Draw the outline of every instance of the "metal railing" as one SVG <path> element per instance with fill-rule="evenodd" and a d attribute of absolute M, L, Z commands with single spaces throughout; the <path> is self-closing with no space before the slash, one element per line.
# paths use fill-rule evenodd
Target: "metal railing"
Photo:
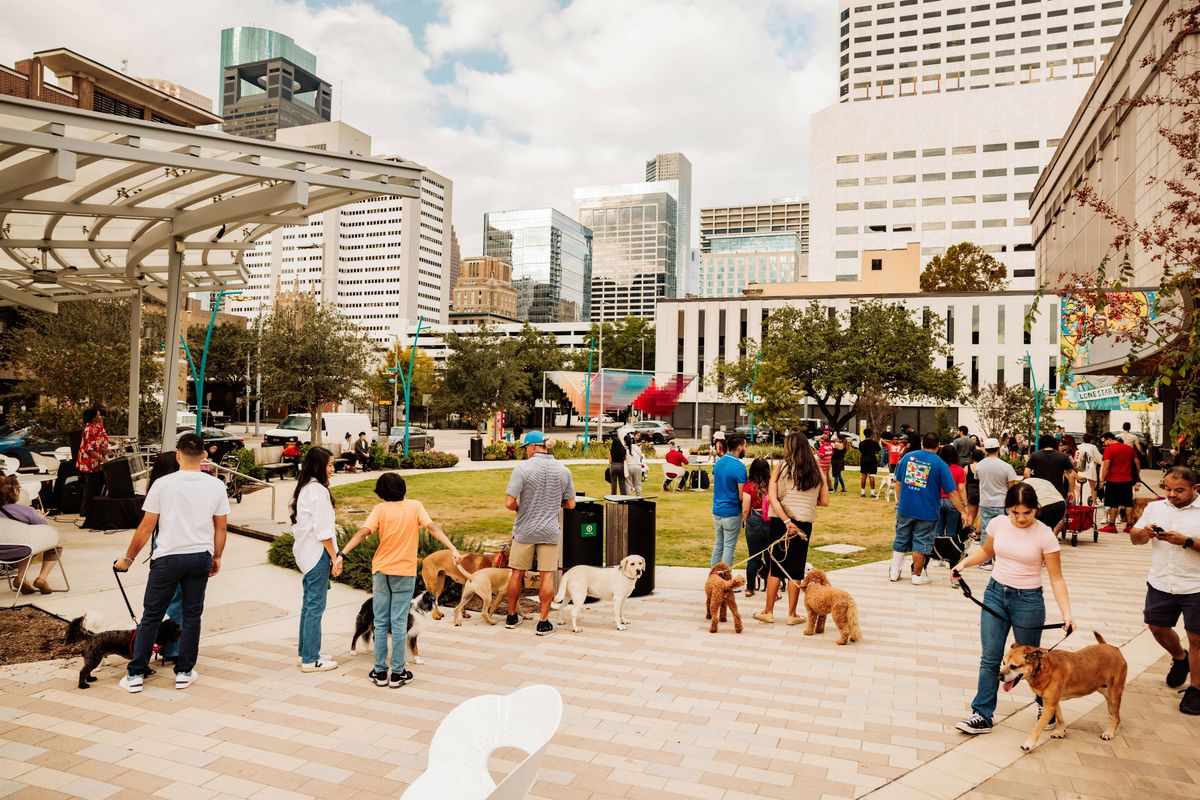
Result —
<path fill-rule="evenodd" d="M 270 518 L 272 522 L 276 522 L 276 487 L 268 481 L 263 480 L 244 474 L 225 466 L 213 462 L 214 475 L 219 475 L 223 474 L 228 475 L 234 480 L 240 480 L 266 487 L 271 492 L 271 505 Z"/>

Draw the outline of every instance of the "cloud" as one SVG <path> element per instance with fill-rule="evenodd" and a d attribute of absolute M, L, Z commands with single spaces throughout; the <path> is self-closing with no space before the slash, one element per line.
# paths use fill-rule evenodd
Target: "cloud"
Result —
<path fill-rule="evenodd" d="M 319 74 L 334 85 L 334 115 L 372 135 L 376 153 L 403 155 L 454 180 L 454 220 L 466 256 L 479 252 L 484 211 L 553 205 L 571 215 L 574 187 L 641 180 L 644 160 L 659 152 L 683 151 L 694 164 L 693 207 L 755 201 L 807 193 L 808 116 L 836 99 L 836 6 L 821 0 L 726 2 L 722 0 L 502 0 L 445 0 L 416 4 L 207 0 L 202 3 L 149 3 L 117 0 L 88 5 L 50 0 L 8 9 L 0 35 L 0 60 L 9 64 L 38 50 L 64 45 L 116 68 L 128 57 L 130 74 L 174 79 L 215 99 L 217 92 L 220 29 L 237 25 L 256 25 L 282 31 L 317 56 Z"/>

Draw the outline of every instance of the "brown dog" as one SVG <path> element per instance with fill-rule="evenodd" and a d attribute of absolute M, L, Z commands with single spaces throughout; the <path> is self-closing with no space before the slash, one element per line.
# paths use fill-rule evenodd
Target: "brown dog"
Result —
<path fill-rule="evenodd" d="M 454 626 L 461 625 L 462 616 L 466 616 L 465 607 L 474 596 L 480 597 L 482 605 L 481 615 L 489 625 L 496 625 L 493 615 L 501 602 L 506 602 L 509 579 L 512 571 L 510 568 L 500 568 L 490 567 L 471 573 L 461 570 L 466 580 L 463 586 L 461 600 L 454 612 Z M 514 611 L 526 619 L 530 616 L 519 611 Z"/>
<path fill-rule="evenodd" d="M 434 598 L 433 619 L 437 620 L 443 617 L 437 602 L 444 587 L 444 578 L 447 577 L 462 585 L 466 579 L 456 566 L 450 550 L 444 549 L 431 553 L 424 558 L 421 565 L 424 584 L 427 591 L 431 592 Z M 493 566 L 495 556 L 476 553 L 463 553 L 462 568 L 470 574 Z M 463 616 L 469 618 L 470 614 L 463 610 Z"/>
<path fill-rule="evenodd" d="M 825 572 L 819 569 L 811 569 L 800 583 L 800 587 L 804 592 L 804 604 L 807 614 L 807 625 L 804 634 L 824 633 L 826 617 L 831 615 L 840 633 L 837 645 L 844 645 L 849 641 L 861 641 L 861 633 L 858 622 L 857 609 L 854 599 L 848 592 L 832 587 Z"/>
<path fill-rule="evenodd" d="M 743 630 L 743 624 L 736 602 L 733 590 L 745 584 L 745 578 L 741 576 L 733 577 L 731 567 L 722 562 L 712 568 L 705 584 L 706 604 L 706 619 L 711 620 L 710 633 L 716 633 L 718 629 L 718 622 L 725 622 L 727 618 L 727 608 L 733 617 L 735 632 L 740 634 Z"/>
<path fill-rule="evenodd" d="M 1106 643 L 1099 633 L 1094 633 L 1098 643 L 1075 652 L 1049 651 L 1029 646 L 1012 645 L 998 671 L 1005 692 L 1012 690 L 1023 677 L 1035 692 L 1043 698 L 1044 707 L 1027 741 L 1020 746 L 1026 751 L 1032 750 L 1049 720 L 1057 716 L 1057 727 L 1051 738 L 1065 738 L 1066 724 L 1060 704 L 1061 700 L 1079 698 L 1098 691 L 1106 698 L 1109 716 L 1109 728 L 1099 737 L 1104 740 L 1113 739 L 1120 720 L 1120 705 L 1127 674 L 1127 663 L 1119 649 Z"/>

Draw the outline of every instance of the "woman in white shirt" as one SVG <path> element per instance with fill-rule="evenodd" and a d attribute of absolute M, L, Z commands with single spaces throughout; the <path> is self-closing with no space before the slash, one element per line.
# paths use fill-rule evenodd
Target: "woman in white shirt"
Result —
<path fill-rule="evenodd" d="M 328 479 L 334 472 L 333 453 L 322 447 L 312 447 L 305 456 L 291 505 L 291 519 L 294 538 L 293 555 L 303 576 L 303 602 L 300 616 L 298 652 L 301 672 L 318 672 L 336 669 L 338 663 L 321 655 L 322 619 L 325 608 L 333 558 L 336 547 L 336 528 L 333 499 L 328 487 Z"/>
<path fill-rule="evenodd" d="M 640 444 L 636 442 L 633 434 L 627 434 L 625 440 L 627 454 L 625 462 L 625 471 L 630 493 L 639 497 L 642 495 L 642 485 L 643 465 L 645 461 Z"/>

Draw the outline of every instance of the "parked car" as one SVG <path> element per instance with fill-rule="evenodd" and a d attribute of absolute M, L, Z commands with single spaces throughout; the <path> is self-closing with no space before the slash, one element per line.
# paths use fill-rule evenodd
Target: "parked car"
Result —
<path fill-rule="evenodd" d="M 242 437 L 217 428 L 207 427 L 201 427 L 201 435 L 205 443 L 206 449 L 211 445 L 216 445 L 217 451 L 208 453 L 211 461 L 218 462 L 227 454 L 235 450 L 245 448 L 245 443 Z M 196 432 L 194 426 L 177 426 L 177 435 Z M 161 442 L 154 442 L 146 445 L 147 450 L 152 453 L 157 453 L 161 451 Z"/>
<path fill-rule="evenodd" d="M 432 450 L 436 447 L 433 435 L 424 428 L 410 425 L 409 430 L 409 452 Z M 396 425 L 391 427 L 388 442 L 389 449 L 394 452 L 403 452 L 404 446 L 404 425 Z"/>
<path fill-rule="evenodd" d="M 675 439 L 675 433 L 673 427 L 667 423 L 657 420 L 643 420 L 634 423 L 630 426 L 635 434 L 639 441 L 649 441 L 655 444 L 662 444 L 667 443 Z"/>
<path fill-rule="evenodd" d="M 599 424 L 608 425 L 615 424 L 615 420 L 605 415 L 597 417 L 595 415 L 588 420 L 588 424 L 592 426 L 601 425 Z"/>
<path fill-rule="evenodd" d="M 754 434 L 751 438 L 751 426 L 736 426 L 733 433 L 746 437 L 748 441 L 752 441 L 759 444 L 763 444 L 770 443 L 775 433 L 769 425 L 754 425 Z"/>

